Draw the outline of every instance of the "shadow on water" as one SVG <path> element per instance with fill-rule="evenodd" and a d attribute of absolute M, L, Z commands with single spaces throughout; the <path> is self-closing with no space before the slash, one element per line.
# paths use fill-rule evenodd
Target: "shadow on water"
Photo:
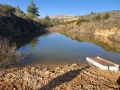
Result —
<path fill-rule="evenodd" d="M 26 45 L 27 44 L 32 45 L 30 46 L 34 46 L 38 43 L 38 39 L 40 36 L 45 37 L 49 34 L 49 32 L 45 32 L 47 33 L 37 35 L 29 36 L 16 37 L 11 39 L 11 43 L 16 43 L 17 47 L 17 49 L 18 49 Z"/>
<path fill-rule="evenodd" d="M 81 71 L 87 68 L 89 68 L 89 66 L 87 66 L 81 69 L 76 70 L 72 70 L 68 72 L 53 79 L 46 85 L 39 89 L 40 90 L 51 90 L 56 87 L 60 85 L 65 82 L 68 82 L 75 78 L 76 76 L 80 74 Z"/>
<path fill-rule="evenodd" d="M 37 38 L 40 36 L 38 35 L 34 36 L 23 37 L 25 36 L 21 37 L 17 37 L 12 39 L 11 41 L 12 43 L 16 43 L 17 47 L 17 49 L 18 49 L 23 46 L 27 44 L 34 43 L 36 44 L 37 42 Z"/>

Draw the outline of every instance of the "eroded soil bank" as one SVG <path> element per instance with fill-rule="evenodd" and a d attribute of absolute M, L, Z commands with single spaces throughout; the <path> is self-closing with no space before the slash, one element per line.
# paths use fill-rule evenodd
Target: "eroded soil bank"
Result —
<path fill-rule="evenodd" d="M 36 66 L 33 67 L 29 66 L 18 68 L 4 69 L 0 71 L 0 90 L 88 90 L 86 89 L 95 90 L 107 90 L 120 89 L 119 86 L 120 80 L 119 75 L 120 77 L 120 71 L 116 72 L 112 71 L 104 71 L 94 67 L 81 67 L 76 64 L 71 64 L 73 65 L 63 65 L 63 66 L 50 69 L 48 68 L 43 68 Z"/>

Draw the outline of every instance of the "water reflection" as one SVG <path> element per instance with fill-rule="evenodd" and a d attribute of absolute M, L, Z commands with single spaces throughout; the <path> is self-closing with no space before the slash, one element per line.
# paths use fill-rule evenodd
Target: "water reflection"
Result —
<path fill-rule="evenodd" d="M 10 39 L 12 40 L 11 43 L 16 43 L 18 49 L 26 45 L 31 43 L 31 45 L 35 44 L 33 45 L 37 44 L 37 38 L 40 36 L 30 36 L 26 37 L 24 36 L 22 37 L 18 37 Z"/>
<path fill-rule="evenodd" d="M 21 62 L 22 65 L 35 64 L 39 64 L 45 63 L 49 64 L 64 63 L 77 63 L 82 64 L 86 63 L 85 58 L 86 56 L 93 57 L 99 56 L 107 59 L 120 64 L 120 47 L 120 43 L 117 42 L 117 43 L 110 41 L 106 41 L 104 42 L 99 39 L 96 38 L 91 36 L 75 35 L 66 35 L 66 36 L 62 34 L 56 33 L 50 33 L 52 34 L 48 34 L 41 36 L 33 38 L 32 37 L 31 41 L 29 37 L 27 42 L 27 38 L 22 41 L 24 42 L 21 42 L 22 40 L 21 38 L 20 41 L 17 41 L 18 47 L 18 51 L 23 52 L 25 53 L 30 52 L 31 55 L 25 60 Z M 26 44 L 25 42 L 26 41 Z"/>
<path fill-rule="evenodd" d="M 119 53 L 120 53 L 120 42 L 115 41 L 111 40 L 108 38 L 96 37 L 98 36 L 94 37 L 92 36 L 94 35 L 89 35 L 79 34 L 81 35 L 77 34 L 71 34 L 73 35 L 69 34 L 63 34 L 66 35 L 68 37 L 69 37 L 74 40 L 76 40 L 80 42 L 87 42 L 92 43 L 99 46 L 106 51 L 110 52 Z"/>

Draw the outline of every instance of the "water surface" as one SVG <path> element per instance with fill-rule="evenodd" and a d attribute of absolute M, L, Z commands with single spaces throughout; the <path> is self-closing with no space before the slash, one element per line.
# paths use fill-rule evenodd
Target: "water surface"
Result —
<path fill-rule="evenodd" d="M 47 34 L 33 39 L 32 41 L 27 44 L 19 48 L 18 51 L 25 53 L 30 52 L 30 56 L 22 61 L 21 64 L 24 65 L 44 64 L 46 65 L 53 64 L 64 64 L 77 63 L 81 65 L 86 64 L 88 63 L 85 60 L 86 57 L 94 57 L 99 56 L 109 60 L 120 64 L 120 54 L 115 52 L 110 52 L 106 51 L 99 46 L 96 45 L 91 42 L 92 43 L 88 42 L 81 41 L 83 42 L 78 42 L 77 40 L 73 40 L 69 37 L 66 36 L 62 34 L 56 33 L 50 33 L 52 34 Z"/>

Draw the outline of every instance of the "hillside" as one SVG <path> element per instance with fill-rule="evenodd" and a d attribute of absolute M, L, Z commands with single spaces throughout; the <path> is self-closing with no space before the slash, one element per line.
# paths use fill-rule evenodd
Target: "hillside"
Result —
<path fill-rule="evenodd" d="M 46 32 L 44 28 L 45 27 L 39 18 L 35 17 L 34 17 L 31 15 L 26 15 L 24 12 L 17 8 L 13 7 L 9 5 L 4 5 L 0 4 L 0 35 L 9 37 L 12 36 L 12 37 L 15 36 L 23 36 L 21 35 L 27 36 L 32 35 L 41 34 Z"/>
<path fill-rule="evenodd" d="M 77 17 L 75 17 L 79 19 L 77 20 L 76 20 L 65 22 L 58 22 L 58 24 L 53 27 L 49 28 L 49 31 L 54 32 L 59 32 L 73 39 L 74 40 L 76 40 L 82 42 L 87 41 L 85 42 L 93 43 L 101 47 L 105 50 L 109 52 L 113 52 L 120 53 L 120 11 L 109 11 L 111 12 L 94 13 L 82 16 Z"/>
<path fill-rule="evenodd" d="M 110 12 L 94 13 L 89 14 L 84 16 L 77 17 L 75 17 L 79 19 L 77 20 L 69 21 L 69 18 L 68 21 L 64 22 L 60 22 L 56 25 L 58 26 L 55 26 L 50 30 L 55 31 L 56 31 L 68 34 L 68 33 L 75 34 L 75 33 L 79 34 L 83 33 L 81 34 L 91 34 L 96 36 L 105 38 L 105 37 L 118 41 L 120 41 L 120 11 L 110 11 Z"/>

